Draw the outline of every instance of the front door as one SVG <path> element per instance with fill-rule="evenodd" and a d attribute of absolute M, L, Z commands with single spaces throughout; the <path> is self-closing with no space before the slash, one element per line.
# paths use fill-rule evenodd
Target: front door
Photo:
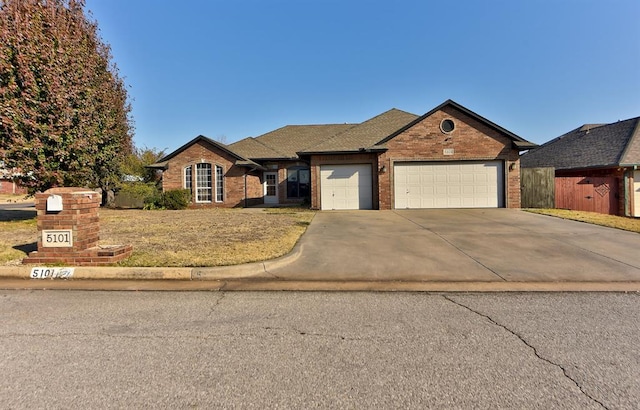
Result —
<path fill-rule="evenodd" d="M 278 204 L 278 172 L 264 172 L 264 204 Z"/>

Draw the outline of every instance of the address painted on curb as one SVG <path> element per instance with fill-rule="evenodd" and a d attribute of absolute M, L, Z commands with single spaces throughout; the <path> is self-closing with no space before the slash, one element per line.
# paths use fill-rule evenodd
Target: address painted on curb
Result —
<path fill-rule="evenodd" d="M 70 267 L 36 267 L 31 269 L 30 278 L 35 279 L 67 279 L 72 277 L 74 272 L 74 268 Z"/>

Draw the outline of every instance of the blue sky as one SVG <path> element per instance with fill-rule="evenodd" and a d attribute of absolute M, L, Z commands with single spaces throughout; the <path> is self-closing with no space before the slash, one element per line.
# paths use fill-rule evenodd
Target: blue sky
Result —
<path fill-rule="evenodd" d="M 257 136 L 288 124 L 312 124 L 361 122 L 393 107 L 421 115 L 449 98 L 528 140 L 539 144 L 586 123 L 604 123 L 640 116 L 640 0 L 462 0 L 454 1 L 400 0 L 187 0 L 183 2 L 160 0 L 87 0 L 87 8 L 98 22 L 103 40 L 111 45 L 114 60 L 126 82 L 132 100 L 136 146 L 172 150 L 200 134 L 230 143 L 248 136 Z"/>

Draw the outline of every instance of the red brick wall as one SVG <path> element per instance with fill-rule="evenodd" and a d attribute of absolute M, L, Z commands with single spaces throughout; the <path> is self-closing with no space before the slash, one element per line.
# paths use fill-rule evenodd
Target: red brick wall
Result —
<path fill-rule="evenodd" d="M 82 266 L 101 266 L 113 264 L 129 257 L 132 252 L 132 245 L 116 245 L 98 246 L 100 229 L 99 220 L 99 209 L 101 201 L 101 195 L 95 191 L 74 187 L 63 187 L 61 188 L 54 188 L 35 195 L 37 215 L 37 230 L 38 250 L 30 253 L 22 262 L 26 264 L 66 264 Z M 43 232 L 49 230 L 70 230 L 73 240 L 72 246 L 50 247 L 43 242 Z M 62 200 L 62 210 L 56 211 L 48 209 L 47 202 L 50 195 L 59 195 Z"/>
<path fill-rule="evenodd" d="M 193 195 L 192 200 L 192 207 L 241 207 L 245 205 L 245 174 L 250 169 L 233 165 L 236 159 L 232 156 L 203 141 L 199 141 L 181 152 L 169 161 L 167 169 L 163 172 L 162 181 L 163 190 L 184 189 L 184 168 L 190 165 L 192 166 Z M 212 163 L 213 193 L 213 201 L 209 203 L 195 203 L 195 168 L 196 163 Z M 247 197 L 250 204 L 262 198 L 260 177 L 254 172 L 246 177 L 247 187 Z M 222 166 L 224 174 L 224 202 L 215 202 L 215 165 Z"/>
<path fill-rule="evenodd" d="M 88 249 L 97 246 L 99 239 L 99 210 L 101 202 L 101 195 L 97 192 L 81 188 L 54 188 L 35 195 L 37 215 L 38 243 L 38 251 L 41 255 L 45 253 L 72 253 Z M 48 248 L 43 246 L 41 232 L 45 230 L 54 230 L 56 229 L 67 229 L 73 231 L 73 246 L 66 248 Z M 47 199 L 53 194 L 62 196 L 63 211 L 52 213 L 47 211 Z"/>
<path fill-rule="evenodd" d="M 22 187 L 17 183 L 9 179 L 4 179 L 0 178 L 0 194 L 10 194 L 23 195 L 27 193 L 26 188 Z"/>
<path fill-rule="evenodd" d="M 378 182 L 377 171 L 377 159 L 376 154 L 367 153 L 363 154 L 331 155 L 315 155 L 311 157 L 311 209 L 320 209 L 321 200 L 320 185 L 320 165 L 357 164 L 371 164 L 373 172 L 373 208 L 377 210 L 378 196 L 376 189 Z"/>
<path fill-rule="evenodd" d="M 378 169 L 384 165 L 387 172 L 379 174 L 379 187 L 380 209 L 390 209 L 394 208 L 393 197 L 393 163 L 399 161 L 449 161 L 472 160 L 504 160 L 504 169 L 507 174 L 506 183 L 506 206 L 510 208 L 520 208 L 520 172 L 518 151 L 513 149 L 511 139 L 451 107 L 445 107 L 386 143 L 389 150 L 378 157 Z M 452 119 L 455 124 L 455 129 L 449 134 L 443 133 L 440 129 L 440 125 L 443 119 Z M 444 155 L 444 149 L 454 149 L 454 155 Z"/>
<path fill-rule="evenodd" d="M 240 204 L 237 206 L 248 206 L 257 205 L 263 203 L 263 188 L 261 176 L 262 176 L 262 171 L 254 171 L 246 175 L 246 203 Z"/>

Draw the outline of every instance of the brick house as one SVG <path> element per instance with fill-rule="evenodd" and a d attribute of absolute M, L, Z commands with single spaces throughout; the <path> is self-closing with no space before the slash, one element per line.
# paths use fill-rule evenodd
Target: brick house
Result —
<path fill-rule="evenodd" d="M 224 145 L 202 136 L 197 137 L 151 166 L 162 170 L 163 190 L 186 188 L 192 191 L 193 206 L 213 206 L 232 207 L 259 204 L 280 204 L 309 202 L 313 209 L 398 209 L 415 208 L 520 207 L 519 152 L 533 148 L 533 144 L 454 102 L 449 99 L 420 117 L 394 108 L 359 124 L 290 125 L 254 138 L 250 137 L 229 145 Z"/>
<path fill-rule="evenodd" d="M 14 170 L 6 169 L 4 159 L 4 153 L 0 151 L 0 194 L 10 194 L 23 195 L 27 194 L 27 189 L 21 185 L 18 179 L 16 178 L 17 174 Z"/>
<path fill-rule="evenodd" d="M 608 214 L 640 217 L 640 117 L 607 124 L 587 124 L 566 133 L 521 156 L 522 166 L 526 168 L 540 168 L 547 167 L 555 169 L 555 204 L 557 208 L 597 212 Z"/>

